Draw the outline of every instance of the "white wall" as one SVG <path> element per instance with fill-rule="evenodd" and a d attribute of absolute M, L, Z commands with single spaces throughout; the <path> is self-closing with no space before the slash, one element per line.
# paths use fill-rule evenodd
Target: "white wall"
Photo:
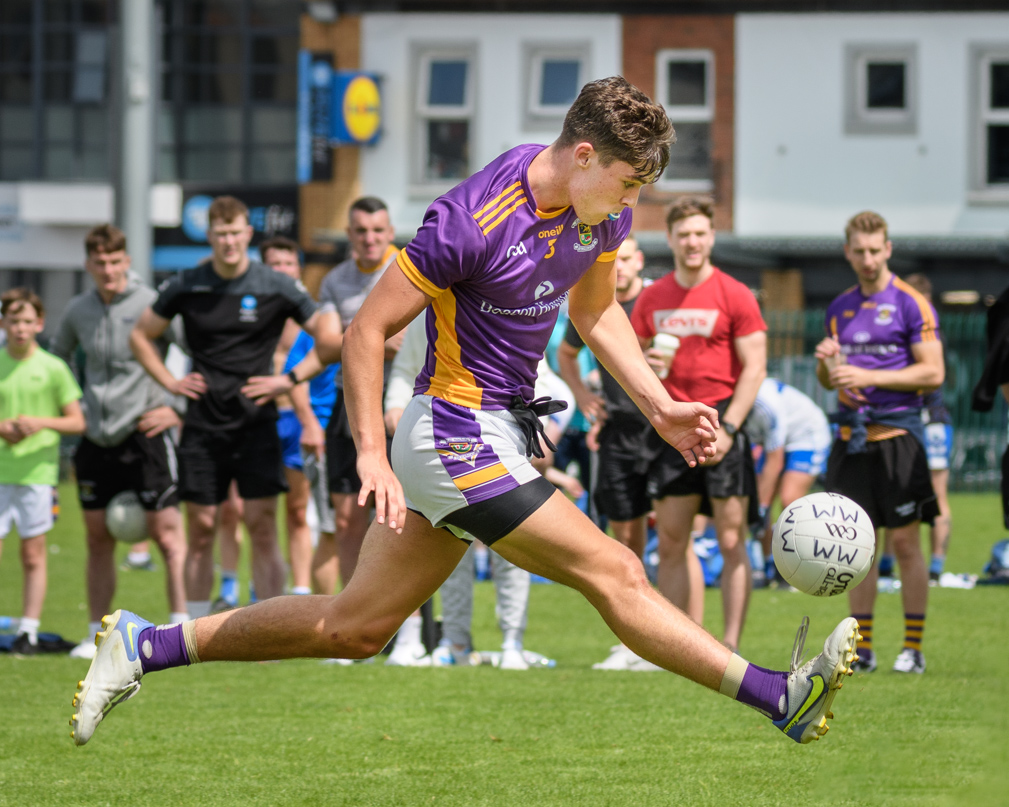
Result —
<path fill-rule="evenodd" d="M 560 132 L 559 122 L 555 130 L 523 130 L 524 83 L 526 74 L 523 58 L 525 44 L 577 42 L 591 42 L 591 60 L 586 81 L 620 73 L 622 60 L 620 19 L 618 15 L 476 14 L 365 14 L 362 18 L 362 68 L 383 75 L 383 134 L 379 145 L 362 149 L 361 169 L 362 191 L 386 199 L 398 234 L 407 236 L 416 230 L 433 195 L 410 195 L 411 169 L 410 158 L 415 127 L 412 109 L 414 90 L 412 43 L 443 45 L 460 43 L 476 45 L 476 115 L 470 164 L 475 171 L 509 148 L 528 142 L 550 143 Z"/>
<path fill-rule="evenodd" d="M 893 233 L 901 235 L 1005 235 L 1009 230 L 1009 204 L 972 204 L 968 200 L 973 128 L 969 48 L 974 44 L 1009 43 L 1009 14 L 793 14 L 739 15 L 736 28 L 735 229 L 742 236 L 777 235 L 840 236 L 844 223 L 855 211 L 874 208 L 888 219 Z M 917 134 L 913 135 L 844 135 L 844 51 L 846 44 L 916 42 L 919 73 Z"/>

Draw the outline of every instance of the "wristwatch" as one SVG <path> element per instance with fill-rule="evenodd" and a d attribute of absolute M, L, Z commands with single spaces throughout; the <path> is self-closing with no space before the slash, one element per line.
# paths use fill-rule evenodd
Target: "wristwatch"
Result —
<path fill-rule="evenodd" d="M 731 437 L 735 437 L 738 431 L 738 426 L 730 422 L 726 421 L 722 421 L 721 426 L 727 434 Z"/>
<path fill-rule="evenodd" d="M 295 387 L 301 382 L 298 378 L 296 374 L 294 368 L 286 374 L 288 378 Z"/>

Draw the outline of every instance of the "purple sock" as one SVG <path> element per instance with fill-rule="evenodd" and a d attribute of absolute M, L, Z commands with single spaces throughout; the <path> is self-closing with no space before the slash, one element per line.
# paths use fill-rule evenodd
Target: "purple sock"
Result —
<path fill-rule="evenodd" d="M 747 668 L 735 699 L 769 715 L 772 720 L 778 720 L 785 716 L 784 710 L 787 699 L 787 674 L 783 672 L 768 670 L 750 663 Z"/>
<path fill-rule="evenodd" d="M 184 639 L 182 623 L 145 628 L 138 636 L 141 663 L 144 674 L 179 666 L 188 666 L 190 662 Z"/>

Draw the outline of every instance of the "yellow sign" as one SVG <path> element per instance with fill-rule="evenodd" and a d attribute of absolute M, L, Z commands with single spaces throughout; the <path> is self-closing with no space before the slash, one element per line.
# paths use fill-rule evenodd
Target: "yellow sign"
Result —
<path fill-rule="evenodd" d="M 379 90 L 377 84 L 370 76 L 358 75 L 349 82 L 343 98 L 343 115 L 345 126 L 352 139 L 360 143 L 368 142 L 376 135 L 381 124 L 381 111 Z"/>

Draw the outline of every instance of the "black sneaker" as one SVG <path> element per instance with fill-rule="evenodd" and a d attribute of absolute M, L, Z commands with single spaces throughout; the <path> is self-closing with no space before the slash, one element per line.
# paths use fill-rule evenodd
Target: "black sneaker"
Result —
<path fill-rule="evenodd" d="M 22 656 L 33 656 L 38 652 L 38 648 L 36 644 L 32 644 L 27 633 L 21 633 L 17 635 L 11 647 L 11 653 Z"/>
<path fill-rule="evenodd" d="M 850 665 L 853 672 L 864 673 L 871 673 L 877 669 L 876 657 L 874 651 L 863 647 L 855 649 L 859 658 Z"/>

